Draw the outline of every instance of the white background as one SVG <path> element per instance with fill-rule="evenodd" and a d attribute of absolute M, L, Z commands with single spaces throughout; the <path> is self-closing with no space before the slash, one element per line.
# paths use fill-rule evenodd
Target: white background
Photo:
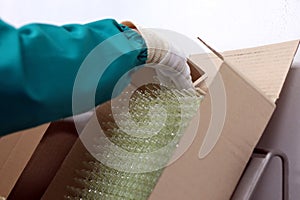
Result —
<path fill-rule="evenodd" d="M 28 23 L 35 22 L 51 23 L 59 25 L 67 23 L 84 23 L 106 18 L 114 18 L 118 21 L 126 20 L 130 20 L 145 27 L 170 29 L 184 34 L 191 38 L 195 38 L 199 36 L 217 50 L 221 51 L 255 46 L 285 41 L 289 40 L 300 39 L 300 0 L 181 0 L 153 0 L 149 1 L 137 0 L 129 0 L 125 1 L 121 0 L 0 0 L 0 17 L 7 22 L 17 27 Z M 282 143 L 282 141 L 286 141 L 286 137 L 282 136 L 271 139 L 284 146 L 289 145 L 296 147 L 300 144 L 300 136 L 298 137 L 299 141 L 295 140 Z M 286 152 L 291 157 L 294 155 L 292 162 L 292 171 L 300 171 L 300 165 L 294 165 L 298 159 L 298 154 L 287 149 Z M 273 187 L 271 182 L 270 186 L 264 183 L 264 187 L 269 187 L 268 191 L 270 195 L 280 198 L 278 194 L 280 186 Z M 300 185 L 300 176 L 291 175 L 291 180 L 290 185 L 295 187 Z M 299 188 L 294 188 L 291 190 L 293 199 L 300 196 Z M 300 52 L 296 57 L 296 66 L 300 66 Z M 263 195 L 258 199 L 275 199 Z M 267 190 L 261 189 L 262 193 Z"/>
<path fill-rule="evenodd" d="M 131 20 L 145 27 L 154 28 L 163 28 L 173 30 L 184 34 L 192 38 L 199 36 L 219 51 L 248 47 L 291 40 L 300 38 L 300 0 L 180 0 L 153 0 L 149 1 L 137 0 L 129 0 L 125 1 L 119 0 L 21 0 L 0 0 L 0 17 L 15 26 L 20 26 L 32 22 L 41 22 L 58 24 L 71 23 L 83 23 L 105 18 L 113 18 L 119 21 L 126 20 Z M 300 63 L 300 56 L 298 53 L 296 61 Z"/>

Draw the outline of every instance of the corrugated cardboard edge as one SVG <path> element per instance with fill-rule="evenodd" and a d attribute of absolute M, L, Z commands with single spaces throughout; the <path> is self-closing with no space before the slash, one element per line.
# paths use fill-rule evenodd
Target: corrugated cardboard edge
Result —
<path fill-rule="evenodd" d="M 208 55 L 203 55 L 199 59 L 204 59 L 211 60 L 217 67 L 221 65 L 220 61 L 222 60 L 232 67 L 254 87 L 259 91 L 260 91 L 273 102 L 276 102 L 279 97 L 282 88 L 288 73 L 290 66 L 291 66 L 298 48 L 300 40 L 294 40 L 285 42 L 267 45 L 242 49 L 226 51 L 215 55 L 216 50 L 204 43 L 210 49 L 214 52 Z M 191 59 L 193 63 L 194 62 L 193 55 Z M 262 60 L 257 61 L 256 58 L 260 58 Z M 208 63 L 207 61 L 204 62 Z"/>
<path fill-rule="evenodd" d="M 251 82 L 258 90 L 263 92 L 271 101 L 276 102 L 279 97 L 282 88 L 287 76 L 289 69 L 292 64 L 299 45 L 300 40 L 294 40 L 292 41 L 284 42 L 275 44 L 267 45 L 262 46 L 258 48 L 251 48 L 245 49 L 238 51 L 228 51 L 223 53 L 225 59 L 229 64 L 237 69 L 243 76 L 248 78 L 249 82 Z M 249 59 L 247 65 L 239 60 L 231 59 L 237 52 L 241 55 L 235 57 L 240 57 L 245 56 L 250 57 L 251 55 L 260 54 L 263 60 L 253 63 L 253 60 Z M 268 62 L 271 62 L 275 65 L 267 65 Z"/>
<path fill-rule="evenodd" d="M 37 127 L 21 131 L 1 137 L 0 140 L 0 161 L 1 159 L 0 168 L 0 179 L 1 177 L 0 186 L 0 194 L 3 198 L 7 198 L 21 174 L 28 162 L 40 141 L 44 134 L 49 124 L 45 124 Z"/>

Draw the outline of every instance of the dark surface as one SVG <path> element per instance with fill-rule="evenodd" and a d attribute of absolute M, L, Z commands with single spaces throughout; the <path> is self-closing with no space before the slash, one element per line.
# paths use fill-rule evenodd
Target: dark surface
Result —
<path fill-rule="evenodd" d="M 290 173 L 289 180 L 290 192 L 289 192 L 291 200 L 296 200 L 300 199 L 300 64 L 294 64 L 289 73 L 276 108 L 275 112 L 262 137 L 257 147 L 282 150 L 288 157 L 290 165 Z M 281 164 L 279 159 L 274 159 L 268 167 L 268 169 L 257 186 L 253 200 L 277 200 L 281 199 L 281 182 L 282 178 L 281 173 Z"/>
<path fill-rule="evenodd" d="M 73 121 L 60 121 L 51 123 L 40 143 L 16 184 L 7 200 L 33 200 L 40 199 L 56 173 L 78 136 Z"/>

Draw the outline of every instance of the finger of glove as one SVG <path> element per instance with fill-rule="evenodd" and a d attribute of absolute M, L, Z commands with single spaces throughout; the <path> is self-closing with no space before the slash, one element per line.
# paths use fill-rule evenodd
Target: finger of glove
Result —
<path fill-rule="evenodd" d="M 185 89 L 192 88 L 193 86 L 192 82 L 191 77 L 189 74 L 189 68 L 186 62 L 182 68 L 183 71 L 180 72 L 173 69 L 167 66 L 163 65 L 158 66 L 156 69 L 156 71 L 159 81 L 163 84 L 167 86 L 170 86 L 170 82 L 174 85 L 179 89 Z"/>

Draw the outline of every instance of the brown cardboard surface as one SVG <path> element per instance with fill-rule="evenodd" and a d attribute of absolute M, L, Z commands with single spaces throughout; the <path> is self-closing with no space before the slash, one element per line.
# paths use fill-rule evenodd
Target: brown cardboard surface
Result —
<path fill-rule="evenodd" d="M 8 200 L 28 199 L 31 200 L 40 199 L 55 175 L 57 171 L 67 155 L 74 144 L 78 136 L 73 120 L 59 120 L 61 121 L 52 122 L 43 136 L 40 142 L 22 173 L 10 194 L 9 195 Z"/>
<path fill-rule="evenodd" d="M 82 143 L 80 139 L 77 139 L 75 143 L 67 156 L 64 161 L 56 175 L 52 181 L 41 199 L 46 200 L 63 200 L 64 196 L 68 194 L 68 191 L 67 186 L 75 186 L 77 185 L 75 181 L 74 180 L 78 175 L 76 172 L 76 170 L 84 169 L 85 167 L 83 164 L 84 161 L 88 161 L 91 159 L 87 159 L 87 151 Z"/>
<path fill-rule="evenodd" d="M 77 170 L 85 169 L 84 162 L 93 160 L 93 157 L 89 155 L 89 154 L 85 147 L 82 143 L 80 139 L 77 139 L 75 143 L 66 157 L 60 168 L 41 199 L 46 200 L 63 200 L 64 196 L 68 194 L 67 186 L 75 186 L 77 185 L 73 178 L 78 177 Z M 101 105 L 97 110 L 97 117 L 92 117 L 88 124 L 96 123 L 98 118 L 103 121 L 109 120 L 108 113 L 110 105 L 110 101 L 106 103 Z M 106 115 L 102 115 L 105 111 Z M 96 120 L 96 122 L 92 120 Z"/>
<path fill-rule="evenodd" d="M 200 199 L 213 200 L 229 199 L 251 154 L 253 149 L 261 135 L 275 107 L 272 103 L 259 93 L 256 89 L 252 87 L 233 70 L 224 63 L 220 69 L 220 74 L 222 75 L 227 97 L 227 108 L 226 119 L 220 139 L 209 155 L 203 159 L 199 159 L 199 151 L 206 133 L 211 116 L 210 104 L 211 100 L 209 93 L 206 96 L 201 106 L 201 117 L 198 132 L 193 144 L 176 162 L 166 168 L 163 173 L 149 199 L 153 200 L 160 199 L 171 199 L 175 200 L 184 199 L 196 200 Z"/>
<path fill-rule="evenodd" d="M 45 124 L 40 126 L 11 134 L 0 138 L 0 178 L 1 176 L 0 185 L 0 196 L 7 198 L 25 167 L 33 153 L 40 141 L 45 131 L 49 124 Z"/>
<path fill-rule="evenodd" d="M 299 40 L 287 42 L 277 44 L 263 46 L 259 48 L 251 48 L 245 49 L 238 51 L 230 51 L 224 52 L 224 55 L 227 60 L 229 60 L 232 65 L 237 67 L 241 73 L 248 77 L 259 87 L 261 91 L 269 97 L 272 101 L 276 101 L 279 97 L 279 95 L 287 75 L 289 69 L 290 68 L 286 67 L 291 65 L 293 60 L 299 44 Z M 238 54 L 238 56 L 234 55 Z"/>
<path fill-rule="evenodd" d="M 279 94 L 296 51 L 299 41 L 293 41 L 291 42 L 243 50 L 238 50 L 224 53 L 225 63 L 214 56 L 210 55 L 195 55 L 191 56 L 190 60 L 193 64 L 202 68 L 204 65 L 209 70 L 209 65 L 216 65 L 218 70 L 222 77 L 226 93 L 226 119 L 219 139 L 210 153 L 205 158 L 199 159 L 199 152 L 202 145 L 212 116 L 210 88 L 214 83 L 214 76 L 210 77 L 211 82 L 208 86 L 208 93 L 201 105 L 200 116 L 200 122 L 196 137 L 188 150 L 175 162 L 165 169 L 154 190 L 149 199 L 154 200 L 167 199 L 185 199 L 196 200 L 201 199 L 210 200 L 229 199 L 233 191 L 254 148 L 262 134 L 275 108 L 275 102 Z M 77 141 L 44 195 L 42 199 L 63 199 L 67 185 L 74 185 L 75 169 L 79 169 L 85 159 L 85 149 L 79 140 Z M 264 80 L 261 77 L 271 74 L 272 75 Z M 251 73 L 249 72 L 251 67 L 257 68 Z M 206 74 L 211 75 L 208 71 L 204 70 Z M 283 52 L 279 51 L 283 48 Z M 240 67 L 238 63 L 242 63 Z M 255 70 L 258 74 L 254 74 Z M 88 123 L 96 123 L 92 121 Z"/>
<path fill-rule="evenodd" d="M 248 78 L 261 92 L 267 96 L 273 101 L 275 102 L 278 98 L 289 69 L 289 67 L 286 67 L 291 65 L 293 60 L 299 44 L 299 40 L 292 41 L 250 48 L 236 50 L 226 51 L 222 53 L 223 57 L 229 64 L 237 69 L 243 76 Z M 204 55 L 192 55 L 190 58 L 191 61 L 196 63 L 200 66 L 209 66 L 218 68 L 222 61 L 212 54 L 208 55 L 206 54 Z"/>

